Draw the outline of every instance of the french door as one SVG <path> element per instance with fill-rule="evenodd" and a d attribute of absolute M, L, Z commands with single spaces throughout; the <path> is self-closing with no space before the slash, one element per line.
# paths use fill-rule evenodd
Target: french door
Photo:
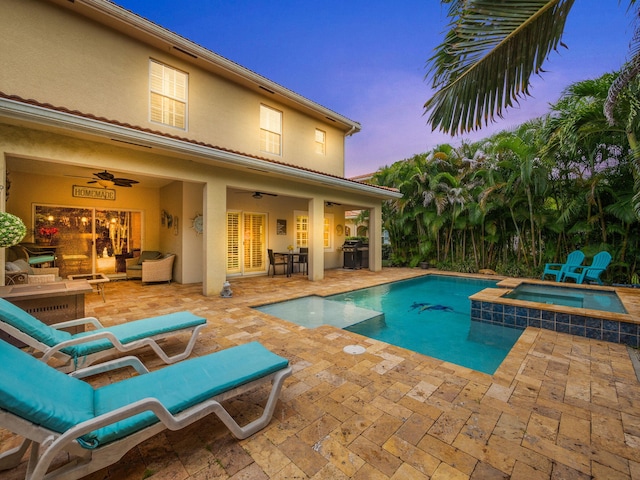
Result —
<path fill-rule="evenodd" d="M 227 274 L 239 274 L 260 273 L 266 271 L 267 266 L 266 259 L 266 214 L 249 212 L 229 211 L 227 215 Z"/>

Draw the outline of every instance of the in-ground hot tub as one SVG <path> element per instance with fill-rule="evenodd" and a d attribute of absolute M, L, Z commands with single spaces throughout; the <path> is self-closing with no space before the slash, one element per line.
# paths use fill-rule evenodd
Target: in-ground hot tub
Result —
<path fill-rule="evenodd" d="M 629 294 L 621 289 L 583 285 L 562 284 L 522 279 L 507 279 L 498 283 L 496 288 L 486 289 L 470 297 L 471 302 L 471 319 L 475 321 L 523 329 L 529 326 L 582 336 L 589 338 L 625 344 L 634 347 L 640 347 L 640 325 L 636 316 L 630 315 L 628 305 Z"/>
<path fill-rule="evenodd" d="M 527 283 L 522 283 L 504 295 L 502 297 L 539 303 L 559 305 L 563 305 L 569 307 L 604 311 L 614 313 L 628 313 L 625 308 L 617 293 L 613 290 L 574 288 L 570 286 Z"/>

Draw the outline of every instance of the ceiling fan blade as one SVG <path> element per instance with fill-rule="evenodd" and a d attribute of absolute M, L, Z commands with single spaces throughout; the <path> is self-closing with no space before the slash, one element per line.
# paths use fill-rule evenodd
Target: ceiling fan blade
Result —
<path fill-rule="evenodd" d="M 112 180 L 116 186 L 130 187 L 134 184 L 140 183 L 138 181 L 130 179 L 122 178 L 115 178 Z"/>
<path fill-rule="evenodd" d="M 106 171 L 95 173 L 93 174 L 100 179 L 104 180 L 108 180 L 113 181 L 115 177 L 114 175 L 109 172 L 105 170 Z"/>

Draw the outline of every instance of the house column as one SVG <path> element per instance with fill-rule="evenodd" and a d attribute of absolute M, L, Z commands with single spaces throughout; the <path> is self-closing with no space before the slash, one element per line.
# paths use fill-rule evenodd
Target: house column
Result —
<path fill-rule="evenodd" d="M 379 207 L 371 208 L 369 212 L 369 270 L 374 271 L 380 271 L 382 267 L 382 210 L 381 205 Z"/>
<path fill-rule="evenodd" d="M 309 202 L 308 212 L 309 218 L 309 242 L 308 275 L 309 280 L 313 281 L 322 280 L 324 277 L 324 243 L 323 239 L 324 227 L 324 199 L 313 198 Z"/>
<path fill-rule="evenodd" d="M 226 236 L 223 232 L 226 232 L 226 184 L 216 179 L 210 179 L 204 188 L 203 201 L 204 230 L 203 253 L 204 264 L 203 281 L 203 293 L 206 297 L 219 295 L 226 278 Z"/>
<path fill-rule="evenodd" d="M 6 212 L 6 158 L 4 152 L 0 151 L 0 212 Z M 5 270 L 6 252 L 6 248 L 0 248 L 0 266 L 3 272 Z M 4 286 L 5 278 L 4 274 L 0 280 L 0 286 Z"/>

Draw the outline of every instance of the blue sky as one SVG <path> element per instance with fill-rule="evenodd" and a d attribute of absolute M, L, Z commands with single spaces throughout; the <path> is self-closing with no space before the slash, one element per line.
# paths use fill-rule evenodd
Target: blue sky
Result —
<path fill-rule="evenodd" d="M 346 140 L 346 177 L 369 173 L 381 167 L 426 151 L 441 143 L 459 144 L 460 139 L 432 131 L 426 122 L 422 106 L 432 93 L 430 86 L 425 80 L 426 62 L 442 39 L 447 20 L 446 11 L 437 0 L 350 0 L 327 0 L 318 3 L 289 0 L 184 0 L 178 4 L 173 0 L 114 0 L 120 5 L 324 106 L 361 123 L 362 131 Z M 633 29 L 624 1 L 621 6 L 617 0 L 576 0 L 566 25 L 563 42 L 569 47 L 550 54 L 542 77 L 534 77 L 531 90 L 532 97 L 521 101 L 519 107 L 507 111 L 504 120 L 463 137 L 469 140 L 476 140 L 543 114 L 569 84 L 619 69 L 626 57 Z"/>

